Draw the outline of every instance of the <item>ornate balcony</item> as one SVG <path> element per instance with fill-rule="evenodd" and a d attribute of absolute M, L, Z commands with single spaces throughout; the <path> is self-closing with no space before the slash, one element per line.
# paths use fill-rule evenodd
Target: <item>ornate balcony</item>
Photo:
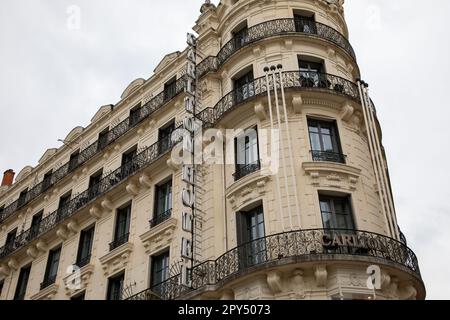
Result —
<path fill-rule="evenodd" d="M 197 71 L 200 78 L 210 72 L 215 72 L 232 56 L 241 49 L 255 42 L 265 39 L 277 36 L 290 35 L 303 35 L 308 37 L 317 38 L 330 42 L 336 45 L 346 52 L 350 57 L 356 61 L 356 55 L 349 41 L 340 33 L 336 30 L 326 25 L 316 22 L 290 18 L 273 20 L 261 23 L 250 28 L 246 31 L 244 35 L 240 35 L 238 39 L 234 38 L 227 42 L 221 49 L 216 57 L 210 56 L 203 60 L 198 66 Z"/>
<path fill-rule="evenodd" d="M 160 284 L 129 298 L 133 300 L 145 299 L 148 291 L 155 293 L 160 297 L 165 300 L 182 298 L 184 294 L 210 286 L 218 284 L 222 285 L 229 279 L 248 269 L 266 265 L 273 262 L 283 263 L 283 260 L 287 264 L 304 260 L 326 261 L 327 257 L 332 260 L 353 260 L 351 256 L 365 257 L 378 260 L 382 264 L 394 264 L 415 274 L 417 278 L 421 277 L 417 259 L 414 253 L 403 243 L 383 235 L 364 231 L 335 229 L 316 229 L 312 230 L 300 230 L 273 235 L 250 242 L 235 248 L 213 261 L 207 261 L 194 267 L 192 271 L 192 287 L 180 286 L 181 274 L 173 277 Z"/>
<path fill-rule="evenodd" d="M 311 152 L 313 161 L 318 162 L 332 162 L 344 164 L 346 163 L 346 156 L 340 153 L 332 152 L 328 151 L 312 150 Z"/>
<path fill-rule="evenodd" d="M 235 181 L 237 181 L 248 175 L 261 169 L 261 165 L 260 160 L 257 161 L 251 164 L 238 164 L 236 167 L 236 171 L 233 175 L 235 179 Z"/>
<path fill-rule="evenodd" d="M 114 127 L 105 135 L 80 152 L 78 156 L 69 161 L 53 172 L 51 176 L 46 179 L 29 190 L 24 197 L 17 200 L 5 207 L 0 217 L 0 223 L 9 217 L 17 211 L 44 193 L 50 188 L 70 174 L 89 160 L 101 152 L 104 148 L 113 143 L 155 112 L 165 105 L 179 94 L 184 92 L 185 84 L 185 76 L 175 82 L 171 92 L 170 100 L 167 98 L 167 94 L 163 91 L 144 105 L 139 112 L 126 119 Z"/>
<path fill-rule="evenodd" d="M 150 227 L 153 228 L 167 220 L 172 216 L 172 209 L 170 209 L 160 214 L 156 214 L 156 215 L 150 222 Z"/>
<path fill-rule="evenodd" d="M 112 251 L 117 248 L 121 246 L 129 241 L 129 233 L 126 234 L 116 239 L 112 242 L 109 244 L 110 250 L 111 251 Z"/>
<path fill-rule="evenodd" d="M 309 80 L 307 79 L 304 72 L 296 71 L 288 71 L 282 73 L 285 90 L 295 90 L 314 91 L 327 92 L 345 96 L 358 102 L 360 102 L 358 88 L 356 84 L 338 76 L 322 73 L 315 73 L 309 72 L 308 75 L 313 78 Z M 206 108 L 196 116 L 203 121 L 205 127 L 209 127 L 218 122 L 221 118 L 241 104 L 260 96 L 267 94 L 267 85 L 265 77 L 261 77 L 247 84 L 243 87 L 237 88 L 226 95 L 212 108 Z M 273 89 L 273 79 L 269 76 L 269 85 Z M 276 85 L 279 87 L 279 83 Z"/>

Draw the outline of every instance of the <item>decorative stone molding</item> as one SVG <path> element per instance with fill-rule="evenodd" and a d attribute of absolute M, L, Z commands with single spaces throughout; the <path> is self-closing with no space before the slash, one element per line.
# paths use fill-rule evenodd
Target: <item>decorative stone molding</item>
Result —
<path fill-rule="evenodd" d="M 73 220 L 71 220 L 67 223 L 67 227 L 68 231 L 75 234 L 78 233 L 78 232 L 80 228 L 79 224 L 76 222 L 78 221 L 76 221 L 72 219 Z"/>
<path fill-rule="evenodd" d="M 69 237 L 69 233 L 66 227 L 65 226 L 61 226 L 61 227 L 57 229 L 56 234 L 60 240 L 61 239 L 63 241 L 67 240 Z"/>
<path fill-rule="evenodd" d="M 124 268 L 125 268 L 129 261 L 130 256 L 133 250 L 133 243 L 127 243 L 110 252 L 99 259 L 105 276 L 107 277 Z"/>
<path fill-rule="evenodd" d="M 107 198 L 105 199 L 101 202 L 102 209 L 103 208 L 108 211 L 112 211 L 114 210 L 114 206 L 111 200 Z"/>
<path fill-rule="evenodd" d="M 220 296 L 220 300 L 226 300 L 230 301 L 231 300 L 235 300 L 235 295 L 233 290 L 232 289 L 228 289 L 224 291 L 223 291 Z"/>
<path fill-rule="evenodd" d="M 316 265 L 314 268 L 314 274 L 317 286 L 320 287 L 325 287 L 327 282 L 328 274 L 326 267 L 326 265 Z"/>
<path fill-rule="evenodd" d="M 247 176 L 236 182 L 230 187 L 228 188 L 226 196 L 232 207 L 234 211 L 235 210 L 256 199 L 264 195 L 267 191 L 267 182 L 269 181 L 270 177 L 266 175 L 262 175 L 260 171 L 258 171 Z"/>
<path fill-rule="evenodd" d="M 177 220 L 174 218 L 169 218 L 169 219 L 158 225 L 140 236 L 142 242 L 145 249 L 146 255 L 157 251 L 167 246 L 172 242 L 177 225 Z"/>
<path fill-rule="evenodd" d="M 255 113 L 259 120 L 262 121 L 266 120 L 267 118 L 267 112 L 265 110 L 264 105 L 260 102 L 258 103 L 256 103 L 254 109 L 255 109 Z"/>
<path fill-rule="evenodd" d="M 280 271 L 276 270 L 272 270 L 267 273 L 267 283 L 269 288 L 272 292 L 274 295 L 283 291 L 282 282 L 282 274 Z"/>
<path fill-rule="evenodd" d="M 37 247 L 32 245 L 32 246 L 29 247 L 26 252 L 28 256 L 34 260 L 35 259 L 39 256 L 39 250 L 36 248 Z"/>
<path fill-rule="evenodd" d="M 139 181 L 140 185 L 148 189 L 152 187 L 152 181 L 148 175 L 144 174 L 140 176 Z"/>
<path fill-rule="evenodd" d="M 7 264 L 1 264 L 0 267 L 0 274 L 4 275 L 5 277 L 9 276 L 10 272 L 11 274 L 11 269 L 9 268 Z"/>
<path fill-rule="evenodd" d="M 99 220 L 102 216 L 103 212 L 102 211 L 98 206 L 95 205 L 90 208 L 89 213 L 91 216 L 97 220 Z"/>
<path fill-rule="evenodd" d="M 169 158 L 166 163 L 167 163 L 167 165 L 170 169 L 174 171 L 178 171 L 181 167 L 181 164 L 178 164 L 173 161 L 172 158 Z"/>
<path fill-rule="evenodd" d="M 36 247 L 39 251 L 44 252 L 46 252 L 48 250 L 48 246 L 46 242 L 43 240 L 39 240 L 36 245 Z"/>
<path fill-rule="evenodd" d="M 357 168 L 343 164 L 327 162 L 303 162 L 303 168 L 310 177 L 312 185 L 316 187 L 328 187 L 352 191 L 356 190 L 359 179 L 361 174 L 361 170 Z"/>
<path fill-rule="evenodd" d="M 302 110 L 304 106 L 304 103 L 301 95 L 299 94 L 297 94 L 292 97 L 292 103 L 294 110 L 295 113 L 297 114 L 301 114 Z"/>
<path fill-rule="evenodd" d="M 31 297 L 32 300 L 52 300 L 57 293 L 60 286 L 54 283 L 55 284 L 53 284 L 40 291 L 36 294 Z"/>
<path fill-rule="evenodd" d="M 12 270 L 17 271 L 19 269 L 19 265 L 18 261 L 14 258 L 13 258 L 9 260 L 7 266 L 8 264 L 8 267 Z"/>
<path fill-rule="evenodd" d="M 399 295 L 401 300 L 417 300 L 417 290 L 414 286 L 412 282 L 413 281 L 408 281 L 401 283 L 399 290 Z"/>
<path fill-rule="evenodd" d="M 129 183 L 126 187 L 126 189 L 127 193 L 133 196 L 137 196 L 139 193 L 139 189 L 137 185 L 134 183 L 133 182 Z"/>
<path fill-rule="evenodd" d="M 352 106 L 347 102 L 345 102 L 342 107 L 342 111 L 340 115 L 340 116 L 342 120 L 347 122 L 351 120 L 355 110 L 353 106 Z"/>
<path fill-rule="evenodd" d="M 90 280 L 95 268 L 93 264 L 88 264 L 80 269 L 80 282 L 79 287 L 75 288 L 72 287 L 71 284 L 72 283 L 74 274 L 66 276 L 67 277 L 63 278 L 63 282 L 65 286 L 66 295 L 70 297 L 75 295 L 80 292 L 81 292 L 86 289 L 90 282 Z"/>

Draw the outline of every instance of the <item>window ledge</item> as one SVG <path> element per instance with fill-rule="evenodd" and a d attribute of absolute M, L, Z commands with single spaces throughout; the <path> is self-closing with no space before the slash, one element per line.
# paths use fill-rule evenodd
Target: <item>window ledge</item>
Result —
<path fill-rule="evenodd" d="M 71 287 L 70 283 L 73 281 L 73 275 L 70 275 L 64 278 L 63 277 L 63 282 L 65 285 L 66 295 L 70 297 L 76 295 L 86 289 L 90 281 L 91 276 L 93 273 L 95 268 L 93 264 L 89 264 L 87 265 L 86 265 L 80 269 L 80 274 L 81 280 L 80 287 L 76 288 Z"/>
<path fill-rule="evenodd" d="M 172 217 L 159 224 L 140 236 L 140 238 L 145 248 L 146 254 L 149 254 L 157 251 L 163 248 L 168 245 L 172 241 L 177 225 L 177 219 Z"/>
<path fill-rule="evenodd" d="M 226 196 L 229 202 L 230 202 L 234 211 L 246 204 L 259 198 L 264 195 L 267 191 L 267 183 L 270 179 L 269 175 L 264 173 L 264 171 L 257 171 L 235 182 L 227 189 Z"/>
<path fill-rule="evenodd" d="M 54 283 L 54 284 L 51 285 L 40 291 L 36 294 L 31 297 L 32 300 L 52 300 L 58 291 L 59 287 L 59 285 Z"/>
<path fill-rule="evenodd" d="M 325 162 L 304 162 L 302 166 L 306 173 L 310 176 L 312 185 L 318 187 L 328 187 L 340 189 L 344 189 L 352 191 L 356 190 L 361 173 L 361 169 L 351 166 L 339 163 Z"/>
<path fill-rule="evenodd" d="M 125 267 L 129 261 L 129 258 L 133 250 L 133 244 L 128 242 L 122 245 L 105 255 L 99 259 L 105 276 L 109 276 L 117 271 L 119 271 Z"/>

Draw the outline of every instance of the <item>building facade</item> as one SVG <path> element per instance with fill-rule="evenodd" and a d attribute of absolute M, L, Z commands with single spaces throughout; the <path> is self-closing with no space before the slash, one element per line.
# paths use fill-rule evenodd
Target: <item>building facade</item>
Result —
<path fill-rule="evenodd" d="M 165 55 L 149 80 L 136 79 L 124 91 L 118 103 L 101 107 L 87 127 L 77 127 L 70 132 L 61 148 L 46 150 L 36 167 L 25 167 L 15 178 L 12 169 L 5 172 L 0 192 L 0 296 L 1 300 L 22 299 L 227 299 L 424 299 L 426 295 L 416 256 L 408 247 L 397 223 L 379 123 L 366 84 L 362 81 L 355 54 L 349 41 L 342 0 L 223 0 L 216 6 L 206 1 L 194 28 L 198 36 L 190 41 L 190 49 Z M 200 161 L 188 167 L 176 158 L 190 150 L 187 135 L 190 103 L 197 123 L 194 150 L 201 150 Z M 191 89 L 195 99 L 188 100 Z M 194 67 L 187 61 L 196 60 Z"/>

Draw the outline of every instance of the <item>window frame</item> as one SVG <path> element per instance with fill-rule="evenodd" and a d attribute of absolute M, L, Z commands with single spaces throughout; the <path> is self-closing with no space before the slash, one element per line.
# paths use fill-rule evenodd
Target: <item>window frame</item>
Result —
<path fill-rule="evenodd" d="M 30 275 L 31 273 L 31 269 L 32 265 L 30 264 L 26 266 L 25 266 L 20 269 L 18 280 L 16 285 L 16 289 L 14 295 L 14 299 L 12 300 L 24 300 L 26 296 L 27 289 Z M 26 280 L 23 279 L 26 278 Z M 23 293 L 22 291 L 23 288 Z"/>

